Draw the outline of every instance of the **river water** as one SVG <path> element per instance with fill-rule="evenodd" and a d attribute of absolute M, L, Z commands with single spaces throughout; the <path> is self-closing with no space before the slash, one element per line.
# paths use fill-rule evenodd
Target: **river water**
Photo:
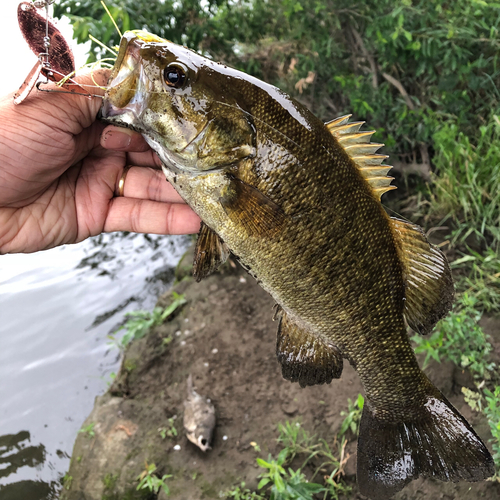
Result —
<path fill-rule="evenodd" d="M 142 309 L 152 310 L 159 294 L 167 290 L 173 280 L 175 266 L 189 244 L 189 237 L 180 237 L 114 233 L 99 236 L 76 245 L 68 245 L 43 252 L 0 256 L 0 500 L 42 500 L 56 498 L 60 480 L 67 470 L 75 436 L 92 408 L 95 397 L 105 391 L 119 365 L 119 351 L 109 344 L 107 336 L 122 324 L 127 311 Z"/>

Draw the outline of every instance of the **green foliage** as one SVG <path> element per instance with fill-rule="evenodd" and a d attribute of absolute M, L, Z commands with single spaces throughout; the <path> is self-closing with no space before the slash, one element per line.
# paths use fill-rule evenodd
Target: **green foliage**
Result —
<path fill-rule="evenodd" d="M 116 474 L 107 473 L 102 480 L 104 486 L 106 490 L 110 490 L 111 491 L 114 489 L 119 476 Z"/>
<path fill-rule="evenodd" d="M 285 424 L 279 423 L 278 428 L 279 435 L 277 440 L 283 448 L 287 460 L 290 461 L 294 459 L 296 455 L 301 453 L 311 455 L 318 446 L 314 444 L 316 440 L 314 436 L 310 436 L 302 426 L 299 421 L 293 422 L 286 421 Z"/>
<path fill-rule="evenodd" d="M 493 452 L 492 454 L 496 467 L 497 471 L 493 479 L 500 481 L 500 477 L 499 473 L 500 469 L 500 386 L 495 386 L 493 390 L 488 389 L 484 383 L 477 384 L 478 391 L 473 391 L 464 387 L 462 390 L 465 400 L 474 411 L 482 412 L 486 418 L 488 422 L 492 436 L 490 440 Z"/>
<path fill-rule="evenodd" d="M 162 439 L 164 439 L 167 437 L 171 438 L 176 437 L 178 436 L 178 432 L 175 426 L 175 420 L 174 418 L 170 418 L 166 421 L 168 422 L 168 427 L 163 427 L 158 429 L 158 433 L 159 432 Z"/>
<path fill-rule="evenodd" d="M 133 311 L 125 314 L 129 319 L 109 337 L 113 342 L 116 345 L 122 350 L 131 342 L 142 338 L 154 327 L 163 324 L 166 319 L 170 316 L 181 306 L 186 303 L 185 296 L 172 292 L 173 301 L 169 306 L 164 309 L 156 306 L 152 312 L 143 310 Z M 116 334 L 123 329 L 127 330 L 120 340 L 116 340 Z M 167 342 L 163 341 L 165 346 L 171 341 L 171 337 Z"/>
<path fill-rule="evenodd" d="M 185 44 L 281 86 L 305 99 L 313 110 L 327 117 L 349 111 L 368 120 L 372 126 L 384 131 L 385 142 L 405 159 L 406 155 L 419 154 L 421 144 L 432 144 L 433 136 L 443 123 L 454 122 L 466 135 L 474 136 L 488 115 L 499 105 L 499 40 L 500 10 L 495 3 L 461 0 L 446 3 L 442 0 L 398 2 L 394 0 L 338 0 L 254 0 L 246 2 L 234 2 L 227 0 L 202 0 L 149 2 L 145 0 L 109 0 L 107 3 L 121 30 L 144 28 L 172 41 Z M 67 15 L 73 23 L 78 41 L 86 41 L 89 32 L 106 44 L 118 45 L 119 38 L 103 7 L 94 0 L 60 0 L 55 7 L 55 16 Z M 310 72 L 314 73 L 314 82 L 301 94 L 302 86 L 294 86 Z M 102 50 L 93 44 L 92 58 Z"/>
<path fill-rule="evenodd" d="M 342 423 L 339 433 L 340 436 L 343 436 L 350 430 L 354 436 L 357 436 L 359 429 L 359 425 L 361 418 L 363 408 L 364 404 L 364 399 L 360 393 L 354 403 L 348 397 L 348 412 L 341 411 L 341 415 L 346 417 Z"/>
<path fill-rule="evenodd" d="M 331 449 L 328 443 L 323 439 L 319 439 L 315 436 L 310 436 L 298 421 L 288 422 L 284 424 L 278 424 L 279 435 L 277 441 L 283 448 L 275 460 L 270 454 L 267 460 L 257 459 L 257 463 L 267 471 L 261 475 L 260 489 L 266 486 L 270 487 L 271 499 L 301 499 L 317 493 L 324 493 L 324 498 L 338 499 L 338 494 L 350 492 L 350 487 L 346 486 L 340 479 L 342 472 L 343 462 Z M 307 481 L 313 481 L 319 472 L 329 470 L 330 474 L 324 476 L 325 486 Z M 294 471 L 290 468 L 286 469 L 286 465 L 291 463 L 296 458 L 302 458 L 302 465 Z M 308 480 L 303 472 L 306 467 L 313 468 L 314 472 Z M 339 454 L 342 458 L 346 440 L 342 439 L 339 446 Z"/>
<path fill-rule="evenodd" d="M 93 438 L 95 437 L 95 433 L 94 429 L 95 425 L 95 422 L 91 422 L 91 423 L 79 430 L 78 433 L 80 433 L 84 434 L 89 438 Z"/>
<path fill-rule="evenodd" d="M 257 460 L 258 465 L 267 470 L 260 475 L 261 479 L 258 486 L 259 490 L 272 483 L 270 496 L 270 500 L 313 500 L 313 495 L 325 491 L 324 487 L 319 484 L 309 482 L 299 468 L 295 471 L 290 468 L 286 471 L 283 465 L 287 458 L 287 450 L 283 449 L 279 454 L 276 460 L 270 455 L 267 461 L 259 458 Z"/>
<path fill-rule="evenodd" d="M 165 480 L 173 476 L 165 474 L 161 478 L 155 475 L 157 468 L 154 463 L 150 464 L 146 462 L 144 471 L 137 477 L 138 482 L 137 490 L 145 489 L 149 490 L 152 494 L 158 494 L 161 488 L 167 496 L 170 492 Z"/>
<path fill-rule="evenodd" d="M 239 486 L 235 486 L 235 487 L 221 494 L 221 498 L 227 498 L 237 500 L 265 500 L 265 498 L 257 493 L 252 491 L 245 487 L 245 482 L 242 482 Z"/>
<path fill-rule="evenodd" d="M 448 316 L 439 322 L 431 336 L 427 337 L 416 335 L 411 338 L 416 344 L 415 353 L 427 353 L 424 362 L 424 369 L 432 358 L 439 363 L 443 360 L 450 361 L 463 368 L 469 370 L 476 379 L 480 380 L 489 379 L 492 371 L 495 367 L 495 363 L 488 361 L 492 348 L 489 338 L 478 324 L 482 314 L 476 308 L 477 300 L 465 294 L 460 297 L 456 306 Z"/>
<path fill-rule="evenodd" d="M 483 390 L 486 404 L 483 410 L 488 420 L 488 422 L 493 439 L 491 440 L 493 452 L 493 458 L 495 462 L 497 471 L 495 478 L 500 481 L 498 473 L 500 470 L 500 386 L 496 386 L 492 392 L 486 386 Z"/>
<path fill-rule="evenodd" d="M 451 263 L 452 269 L 460 269 L 463 273 L 456 281 L 456 287 L 459 292 L 466 293 L 477 301 L 475 307 L 482 311 L 500 312 L 500 249 L 494 250 L 488 247 L 484 255 L 469 248 L 468 249 L 469 253 Z"/>
<path fill-rule="evenodd" d="M 71 487 L 73 479 L 73 477 L 67 474 L 65 474 L 61 481 L 64 487 L 64 489 L 69 490 Z"/>
<path fill-rule="evenodd" d="M 494 115 L 485 125 L 479 126 L 477 131 L 469 136 L 462 132 L 456 123 L 445 124 L 433 136 L 435 152 L 433 159 L 436 170 L 433 184 L 430 189 L 432 193 L 431 198 L 430 213 L 443 217 L 443 222 L 450 218 L 453 222 L 454 228 L 452 243 L 465 242 L 467 239 L 484 244 L 490 242 L 495 245 L 491 252 L 500 251 L 500 123 L 498 116 Z M 499 267 L 498 252 L 495 259 Z"/>

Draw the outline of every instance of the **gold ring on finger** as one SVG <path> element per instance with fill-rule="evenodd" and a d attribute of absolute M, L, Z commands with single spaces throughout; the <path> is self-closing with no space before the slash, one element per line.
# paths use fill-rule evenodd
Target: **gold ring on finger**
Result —
<path fill-rule="evenodd" d="M 123 170 L 123 172 L 120 178 L 118 185 L 118 196 L 123 198 L 124 194 L 124 187 L 127 174 L 131 166 L 126 166 Z"/>

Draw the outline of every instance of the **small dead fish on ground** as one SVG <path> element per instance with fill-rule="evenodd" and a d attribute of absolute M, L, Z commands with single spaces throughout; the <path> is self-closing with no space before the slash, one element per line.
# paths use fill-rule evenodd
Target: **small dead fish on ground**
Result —
<path fill-rule="evenodd" d="M 184 402 L 185 409 L 184 412 L 183 424 L 186 431 L 187 438 L 203 451 L 211 449 L 210 445 L 211 443 L 216 422 L 215 409 L 211 402 L 201 396 L 194 390 L 191 373 L 187 380 L 187 398 Z"/>
<path fill-rule="evenodd" d="M 196 247 L 194 273 L 198 280 L 210 274 L 232 253 L 276 300 L 278 327 L 276 350 L 284 377 L 303 386 L 327 383 L 341 376 L 344 358 L 356 368 L 367 394 L 359 430 L 357 478 L 361 493 L 375 500 L 387 499 L 420 475 L 447 481 L 480 481 L 494 474 L 494 461 L 480 438 L 420 369 L 408 338 L 405 322 L 420 334 L 428 334 L 452 306 L 454 291 L 450 268 L 442 251 L 429 243 L 419 226 L 388 216 L 379 200 L 383 193 L 393 188 L 384 156 L 376 153 L 382 145 L 369 142 L 374 131 L 359 131 L 363 122 L 350 123 L 348 115 L 325 124 L 278 88 L 148 33 L 138 31 L 124 34 L 101 114 L 110 123 L 140 131 L 162 161 L 165 176 L 203 221 Z"/>

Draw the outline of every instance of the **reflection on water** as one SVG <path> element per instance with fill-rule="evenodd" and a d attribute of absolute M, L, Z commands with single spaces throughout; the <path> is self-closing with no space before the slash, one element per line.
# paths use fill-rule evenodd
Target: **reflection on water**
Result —
<path fill-rule="evenodd" d="M 14 473 L 21 467 L 39 467 L 45 462 L 45 447 L 41 444 L 34 446 L 30 445 L 30 433 L 27 431 L 20 431 L 20 433 L 0 436 L 0 478 L 6 477 Z M 0 497 L 4 500 L 35 500 L 56 498 L 57 486 L 55 482 L 49 484 L 42 481 L 34 481 L 26 480 L 5 485 L 0 491 Z"/>
<path fill-rule="evenodd" d="M 0 478 L 5 477 L 17 471 L 17 469 L 24 466 L 35 467 L 43 463 L 45 458 L 45 447 L 41 444 L 37 446 L 27 446 L 30 440 L 30 433 L 27 431 L 22 431 L 14 435 L 10 435 L 0 436 Z"/>
<path fill-rule="evenodd" d="M 101 236 L 84 242 L 30 255 L 4 255 L 0 257 L 0 500 L 14 499 L 41 500 L 54 498 L 57 483 L 67 470 L 74 439 L 83 421 L 91 410 L 95 396 L 106 390 L 110 373 L 118 369 L 119 353 L 108 345 L 107 335 L 119 327 L 125 312 L 138 308 L 152 309 L 159 294 L 167 289 L 172 280 L 174 267 L 187 246 L 190 238 L 115 233 Z"/>

